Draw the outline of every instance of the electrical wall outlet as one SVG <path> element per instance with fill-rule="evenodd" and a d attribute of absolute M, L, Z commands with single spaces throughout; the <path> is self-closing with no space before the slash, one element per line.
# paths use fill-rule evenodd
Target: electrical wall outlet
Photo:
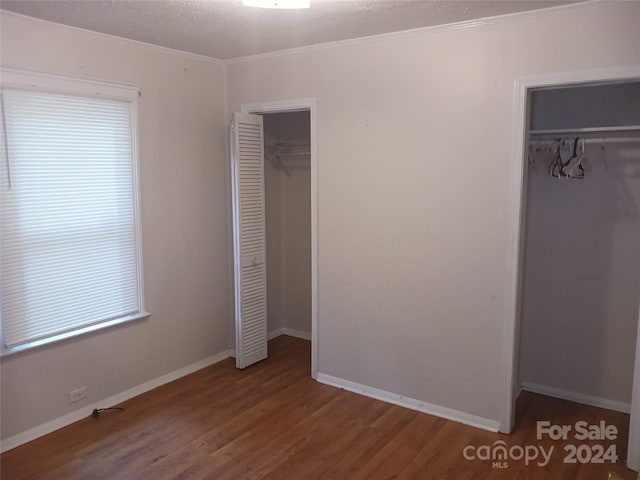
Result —
<path fill-rule="evenodd" d="M 87 387 L 85 386 L 78 389 L 69 392 L 69 403 L 74 403 L 86 398 L 87 396 Z"/>

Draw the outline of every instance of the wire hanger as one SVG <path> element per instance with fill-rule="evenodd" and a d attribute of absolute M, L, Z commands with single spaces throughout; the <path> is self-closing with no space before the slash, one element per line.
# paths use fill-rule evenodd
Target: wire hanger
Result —
<path fill-rule="evenodd" d="M 291 175 L 287 168 L 285 167 L 284 163 L 279 155 L 275 154 L 272 156 L 268 156 L 268 157 L 274 165 L 275 166 L 282 171 L 291 179 Z"/>
<path fill-rule="evenodd" d="M 568 160 L 564 162 L 560 172 L 565 178 L 580 179 L 585 179 L 585 170 L 582 164 L 582 161 L 584 157 L 584 147 L 579 153 L 578 149 L 578 145 L 580 138 L 576 137 L 573 143 L 573 148 L 572 153 Z"/>
<path fill-rule="evenodd" d="M 548 172 L 550 176 L 557 178 L 562 178 L 562 173 L 563 163 L 561 153 L 561 139 L 557 138 L 556 141 L 556 151 L 554 156 L 549 166 Z"/>
<path fill-rule="evenodd" d="M 582 148 L 578 148 L 580 138 L 576 137 L 573 142 L 572 153 L 566 161 L 563 161 L 561 153 L 561 149 L 565 142 L 559 138 L 556 141 L 556 151 L 553 159 L 549 166 L 548 174 L 555 178 L 584 179 L 587 173 L 584 164 L 584 139 L 583 141 Z"/>

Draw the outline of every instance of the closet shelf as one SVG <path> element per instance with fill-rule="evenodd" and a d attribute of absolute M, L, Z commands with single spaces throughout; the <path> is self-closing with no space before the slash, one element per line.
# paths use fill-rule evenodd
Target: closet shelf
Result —
<path fill-rule="evenodd" d="M 637 136 L 607 136 L 593 137 L 591 136 L 581 137 L 586 144 L 597 144 L 602 146 L 614 143 L 640 143 L 640 136 L 636 135 Z M 534 138 L 529 141 L 529 145 L 548 145 L 552 142 L 556 141 L 558 137 L 546 136 L 548 137 L 541 136 L 538 138 Z"/>
<path fill-rule="evenodd" d="M 268 153 L 282 155 L 310 155 L 310 144 L 292 144 L 278 143 L 280 144 L 269 145 L 265 145 L 265 151 Z"/>
<path fill-rule="evenodd" d="M 623 136 L 630 133 L 636 132 L 640 132 L 640 125 L 633 125 L 629 126 L 601 127 L 576 128 L 562 129 L 529 130 L 529 134 L 533 136 L 568 135 L 579 134 L 585 135 L 592 134 L 597 134 L 618 135 Z"/>

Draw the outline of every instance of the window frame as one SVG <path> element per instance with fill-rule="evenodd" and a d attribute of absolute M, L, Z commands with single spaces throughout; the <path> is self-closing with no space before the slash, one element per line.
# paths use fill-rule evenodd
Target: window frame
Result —
<path fill-rule="evenodd" d="M 1 305 L 0 306 L 0 356 L 5 356 L 108 328 L 116 325 L 150 317 L 150 313 L 146 311 L 144 299 L 144 284 L 140 194 L 138 140 L 138 98 L 141 94 L 138 87 L 126 84 L 110 83 L 100 81 L 33 72 L 3 67 L 0 71 L 0 89 L 14 89 L 62 94 L 78 97 L 91 97 L 128 102 L 130 107 L 131 121 L 131 153 L 133 188 L 134 229 L 137 267 L 137 293 L 139 309 L 137 313 L 84 326 L 45 338 L 33 340 L 22 344 L 8 347 L 5 343 L 3 332 Z"/>

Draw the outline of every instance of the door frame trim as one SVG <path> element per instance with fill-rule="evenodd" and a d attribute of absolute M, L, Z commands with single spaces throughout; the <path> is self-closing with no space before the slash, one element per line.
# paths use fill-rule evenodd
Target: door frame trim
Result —
<path fill-rule="evenodd" d="M 509 215 L 507 237 L 507 259 L 505 307 L 503 330 L 502 388 L 500 406 L 500 432 L 509 433 L 513 430 L 516 394 L 519 387 L 517 372 L 519 353 L 519 330 L 521 318 L 522 274 L 525 232 L 526 200 L 526 155 L 528 124 L 528 93 L 533 88 L 558 87 L 601 82 L 610 82 L 640 79 L 640 65 L 631 65 L 627 67 L 555 73 L 517 78 L 514 85 L 514 103 L 512 142 L 512 161 L 510 162 Z M 636 347 L 628 456 L 627 465 L 638 472 L 640 468 L 640 329 L 639 327 Z"/>
<path fill-rule="evenodd" d="M 317 173 L 316 134 L 316 97 L 279 100 L 254 103 L 241 103 L 241 113 L 259 114 L 291 112 L 308 110 L 310 114 L 311 190 L 311 317 L 311 375 L 313 379 L 317 379 L 318 369 L 318 264 L 318 216 Z"/>

